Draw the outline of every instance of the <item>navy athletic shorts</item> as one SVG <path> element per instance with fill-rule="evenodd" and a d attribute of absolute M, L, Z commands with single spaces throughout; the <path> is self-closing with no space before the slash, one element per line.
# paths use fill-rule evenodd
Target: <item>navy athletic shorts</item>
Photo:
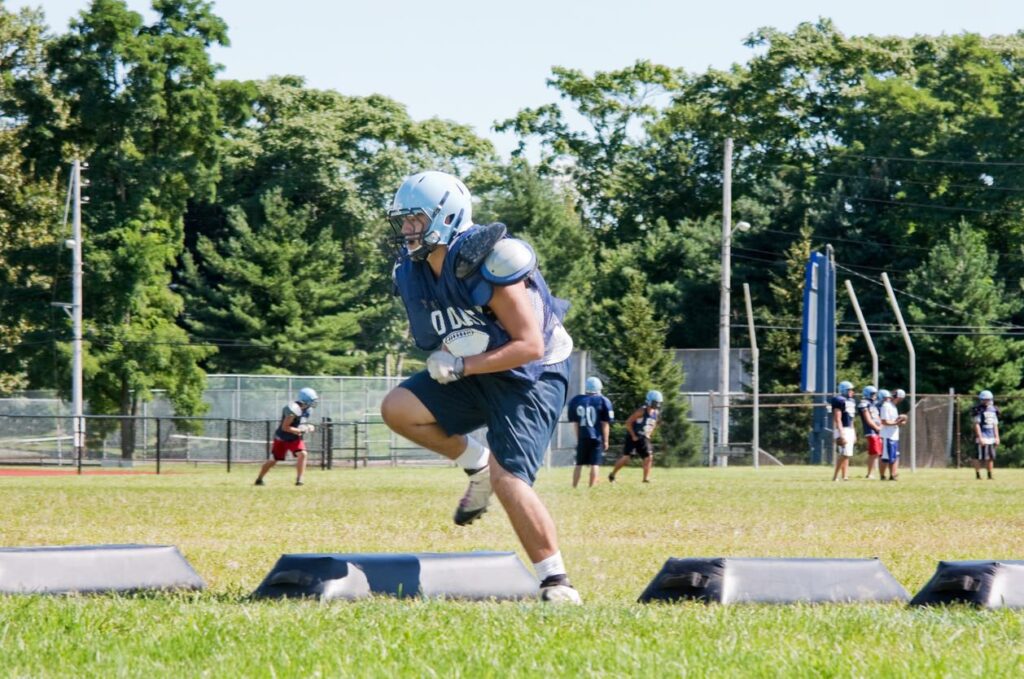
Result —
<path fill-rule="evenodd" d="M 534 384 L 502 373 L 475 375 L 444 385 L 432 379 L 426 371 L 421 371 L 403 381 L 400 386 L 409 390 L 424 404 L 447 434 L 467 434 L 487 426 L 487 443 L 501 467 L 529 484 L 533 484 L 566 402 L 569 364 L 567 360 L 549 367 Z"/>
<path fill-rule="evenodd" d="M 602 441 L 598 439 L 581 438 L 577 441 L 576 452 L 576 466 L 595 466 L 602 464 L 604 450 Z"/>
<path fill-rule="evenodd" d="M 628 455 L 645 459 L 651 456 L 651 451 L 650 440 L 645 437 L 640 437 L 634 441 L 631 437 L 627 435 L 623 451 L 623 455 Z"/>

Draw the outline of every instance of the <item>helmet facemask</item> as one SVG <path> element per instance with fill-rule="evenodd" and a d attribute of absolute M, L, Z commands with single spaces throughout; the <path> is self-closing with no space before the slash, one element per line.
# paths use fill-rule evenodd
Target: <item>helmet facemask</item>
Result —
<path fill-rule="evenodd" d="M 399 253 L 407 253 L 413 261 L 423 261 L 438 245 L 447 245 L 463 220 L 464 212 L 461 210 L 457 213 L 444 210 L 445 205 L 451 193 L 446 192 L 437 206 L 430 211 L 422 207 L 393 208 L 387 213 L 394 235 L 392 241 Z"/>

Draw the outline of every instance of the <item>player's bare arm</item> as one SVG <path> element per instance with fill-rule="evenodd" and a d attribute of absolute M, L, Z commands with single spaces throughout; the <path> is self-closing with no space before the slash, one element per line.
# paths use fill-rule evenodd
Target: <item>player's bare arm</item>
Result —
<path fill-rule="evenodd" d="M 639 440 L 634 431 L 634 423 L 640 419 L 644 414 L 644 408 L 639 408 L 631 414 L 625 423 L 625 426 L 628 434 L 633 441 Z"/>
<path fill-rule="evenodd" d="M 296 435 L 300 435 L 304 433 L 304 431 L 293 425 L 296 418 L 294 415 L 287 415 L 282 418 L 281 426 L 280 427 L 282 431 Z"/>
<path fill-rule="evenodd" d="M 492 297 L 488 305 L 511 338 L 509 342 L 493 350 L 477 355 L 464 358 L 464 374 L 469 375 L 499 372 L 519 367 L 544 356 L 543 336 L 524 282 L 520 282 L 507 286 L 495 286 Z"/>

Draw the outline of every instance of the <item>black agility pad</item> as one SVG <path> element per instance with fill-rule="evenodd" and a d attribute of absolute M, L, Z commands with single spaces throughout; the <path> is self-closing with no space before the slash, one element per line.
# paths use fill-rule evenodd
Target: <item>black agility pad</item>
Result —
<path fill-rule="evenodd" d="M 908 594 L 878 559 L 725 558 L 670 558 L 640 596 L 639 602 L 691 600 L 726 604 L 739 603 L 907 602 Z"/>
<path fill-rule="evenodd" d="M 0 594 L 50 594 L 73 593 L 135 592 L 150 590 L 203 590 L 204 583 L 175 546 L 120 545 L 8 548 L 0 548 Z"/>
<path fill-rule="evenodd" d="M 400 597 L 452 598 L 474 600 L 496 599 L 501 600 L 531 598 L 537 595 L 539 583 L 513 552 L 476 552 L 461 554 L 409 553 L 401 554 L 299 554 L 283 555 L 252 595 L 256 598 L 317 597 L 322 600 L 345 599 L 353 600 L 379 594 Z"/>
<path fill-rule="evenodd" d="M 1024 561 L 995 561 L 974 560 L 970 561 L 940 561 L 934 575 L 914 597 L 910 603 L 915 606 L 957 603 L 967 603 L 986 608 L 1024 608 Z"/>

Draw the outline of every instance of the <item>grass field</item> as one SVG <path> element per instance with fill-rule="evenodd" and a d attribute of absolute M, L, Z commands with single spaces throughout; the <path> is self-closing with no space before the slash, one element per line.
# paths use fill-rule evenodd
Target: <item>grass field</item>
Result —
<path fill-rule="evenodd" d="M 306 487 L 294 487 L 292 469 L 275 468 L 264 488 L 251 487 L 256 470 L 185 470 L 160 476 L 0 477 L 0 546 L 118 543 L 177 544 L 208 585 L 206 593 L 128 597 L 0 597 L 0 676 L 496 676 L 1000 676 L 1024 674 L 1024 613 L 965 608 L 913 609 L 898 605 L 739 606 L 639 605 L 635 600 L 668 556 L 878 557 L 912 594 L 930 577 L 939 559 L 1024 558 L 1024 471 L 998 470 L 995 482 L 975 481 L 969 470 L 906 471 L 896 483 L 861 480 L 832 484 L 830 469 L 808 468 L 654 470 L 654 484 L 640 485 L 638 469 L 625 470 L 615 486 L 571 490 L 569 469 L 544 471 L 537 487 L 555 515 L 569 572 L 586 603 L 582 608 L 550 607 L 535 603 L 470 603 L 381 599 L 358 603 L 248 601 L 247 597 L 283 552 L 458 551 L 519 548 L 499 506 L 474 526 L 458 529 L 449 520 L 466 478 L 453 469 L 370 469 L 309 472 Z"/>

